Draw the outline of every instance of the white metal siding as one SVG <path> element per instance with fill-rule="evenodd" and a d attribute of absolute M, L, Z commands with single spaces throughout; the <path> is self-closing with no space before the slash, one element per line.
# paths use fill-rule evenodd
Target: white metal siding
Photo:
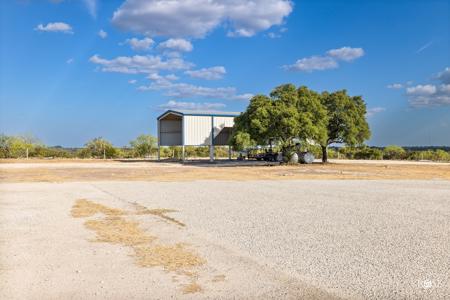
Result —
<path fill-rule="evenodd" d="M 211 131 L 212 123 L 211 116 L 184 116 L 184 141 L 185 145 L 195 146 L 199 146 L 210 145 Z"/>
<path fill-rule="evenodd" d="M 182 130 L 182 121 L 180 120 L 166 120 L 162 119 L 164 120 L 160 120 L 160 145 L 163 146 L 167 146 L 182 145 L 182 138 L 181 134 Z"/>

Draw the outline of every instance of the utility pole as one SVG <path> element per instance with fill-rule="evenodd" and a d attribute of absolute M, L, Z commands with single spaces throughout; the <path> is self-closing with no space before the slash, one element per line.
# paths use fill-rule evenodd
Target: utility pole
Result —
<path fill-rule="evenodd" d="M 105 148 L 103 148 L 103 158 L 105 161 L 106 157 Z"/>
<path fill-rule="evenodd" d="M 29 150 L 30 149 L 26 148 L 26 157 L 27 161 L 29 157 Z"/>

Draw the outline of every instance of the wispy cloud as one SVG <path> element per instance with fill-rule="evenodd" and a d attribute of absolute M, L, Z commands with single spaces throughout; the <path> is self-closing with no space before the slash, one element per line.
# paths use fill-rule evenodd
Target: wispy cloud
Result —
<path fill-rule="evenodd" d="M 373 107 L 375 108 L 371 108 L 367 109 L 367 111 L 366 115 L 369 117 L 375 116 L 374 115 L 379 113 L 385 111 L 386 109 L 382 107 Z"/>
<path fill-rule="evenodd" d="M 161 70 L 171 71 L 172 70 L 185 70 L 190 69 L 194 64 L 187 62 L 180 58 L 163 59 L 162 57 L 149 55 L 144 56 L 140 55 L 131 56 L 120 56 L 113 59 L 104 59 L 98 55 L 94 55 L 89 60 L 91 62 L 100 66 L 100 70 L 104 72 L 113 72 L 131 74 L 146 73 L 148 74 L 157 72 Z"/>
<path fill-rule="evenodd" d="M 103 39 L 107 38 L 108 34 L 107 32 L 102 29 L 98 32 L 98 36 L 102 38 Z"/>
<path fill-rule="evenodd" d="M 175 39 L 169 39 L 159 44 L 157 48 L 162 51 L 165 55 L 175 57 L 181 56 L 182 51 L 183 52 L 190 52 L 193 50 L 193 46 L 191 42 L 185 39 L 179 38 Z"/>
<path fill-rule="evenodd" d="M 75 61 L 74 60 L 73 58 L 69 58 L 66 62 L 67 64 L 71 64 Z"/>
<path fill-rule="evenodd" d="M 363 56 L 365 54 L 363 49 L 361 48 L 342 47 L 338 49 L 334 49 L 327 51 L 328 56 L 332 57 L 338 60 L 342 60 L 348 62 L 352 61 Z"/>
<path fill-rule="evenodd" d="M 166 110 L 169 109 L 183 109 L 196 111 L 209 110 L 218 110 L 224 108 L 226 105 L 222 103 L 198 102 L 187 102 L 171 100 L 166 103 L 158 106 L 158 108 Z"/>
<path fill-rule="evenodd" d="M 40 24 L 35 27 L 34 30 L 42 32 L 59 32 L 67 34 L 73 34 L 73 30 L 71 26 L 69 24 L 62 22 L 55 22 L 51 23 L 47 23 L 46 25 Z"/>
<path fill-rule="evenodd" d="M 399 83 L 395 83 L 387 85 L 387 88 L 392 89 L 402 89 L 404 87 L 403 84 Z"/>
<path fill-rule="evenodd" d="M 416 50 L 416 54 L 419 54 L 420 53 L 431 46 L 433 43 L 433 41 L 429 41 L 429 42 L 423 45 L 423 46 Z"/>
<path fill-rule="evenodd" d="M 238 94 L 236 88 L 232 87 L 208 87 L 200 86 L 184 83 L 174 83 L 169 80 L 164 79 L 160 80 L 156 80 L 149 85 L 137 87 L 139 91 L 165 91 L 164 95 L 176 98 L 198 98 L 198 97 L 214 99 L 239 100 L 248 100 L 254 95 L 250 94 Z"/>
<path fill-rule="evenodd" d="M 204 79 L 209 80 L 217 80 L 223 78 L 223 77 L 226 73 L 226 71 L 225 67 L 221 66 L 215 66 L 217 67 L 204 68 L 197 70 L 189 70 L 184 73 L 194 78 Z"/>
<path fill-rule="evenodd" d="M 338 68 L 339 66 L 338 61 L 350 62 L 359 58 L 364 55 L 364 50 L 361 48 L 341 47 L 343 48 L 333 49 L 326 52 L 326 55 L 320 56 L 313 56 L 297 60 L 294 64 L 288 65 L 283 66 L 284 69 L 292 71 L 302 71 L 306 72 L 319 71 Z"/>
<path fill-rule="evenodd" d="M 136 51 L 142 51 L 149 50 L 154 43 L 154 42 L 151 38 L 145 37 L 147 38 L 140 39 L 134 38 L 128 39 L 124 42 L 127 44 L 129 44 L 132 49 Z"/>
<path fill-rule="evenodd" d="M 83 0 L 84 3 L 90 15 L 94 18 L 96 18 L 97 14 L 97 10 L 98 6 L 97 0 Z"/>

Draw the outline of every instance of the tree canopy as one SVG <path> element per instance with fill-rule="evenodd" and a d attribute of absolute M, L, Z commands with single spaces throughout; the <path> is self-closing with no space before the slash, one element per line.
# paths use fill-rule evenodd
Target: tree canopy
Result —
<path fill-rule="evenodd" d="M 313 139 L 321 140 L 325 138 L 326 131 L 324 126 L 326 117 L 326 112 L 322 107 L 320 101 L 320 95 L 304 87 L 297 88 L 291 84 L 287 84 L 276 87 L 270 94 L 270 96 L 260 95 L 255 96 L 251 99 L 246 111 L 235 119 L 235 128 L 231 143 L 237 148 L 242 148 L 242 143 L 265 145 L 271 140 L 276 140 L 283 149 L 292 146 L 294 139 Z"/>
<path fill-rule="evenodd" d="M 113 146 L 112 143 L 105 139 L 101 137 L 98 137 L 91 140 L 85 144 L 86 149 L 88 152 L 90 156 L 96 157 L 111 158 L 116 156 L 116 150 Z"/>
<path fill-rule="evenodd" d="M 277 87 L 268 95 L 257 95 L 252 98 L 245 112 L 235 119 L 235 127 L 230 143 L 238 150 L 255 144 L 266 145 L 271 140 L 276 140 L 284 151 L 293 145 L 293 140 L 298 139 L 316 143 L 322 147 L 323 161 L 327 161 L 327 146 L 334 143 L 344 143 L 351 146 L 360 144 L 370 137 L 370 132 L 366 117 L 366 106 L 361 96 L 350 97 L 345 90 L 332 93 L 325 92 L 321 94 L 311 90 L 304 86 L 297 88 L 292 84 L 285 84 Z"/>
<path fill-rule="evenodd" d="M 153 150 L 156 149 L 157 145 L 157 138 L 151 135 L 147 135 L 143 134 L 139 136 L 134 140 L 130 142 L 130 144 L 137 156 L 141 157 L 145 157 L 146 155 L 150 155 Z"/>
<path fill-rule="evenodd" d="M 320 142 L 323 154 L 323 162 L 327 162 L 327 148 L 330 144 L 341 143 L 351 146 L 360 145 L 371 136 L 370 130 L 366 118 L 366 105 L 361 96 L 349 96 L 346 90 L 342 90 L 331 93 L 326 92 L 322 93 L 322 103 L 326 110 L 328 118 L 327 127 L 327 139 Z"/>

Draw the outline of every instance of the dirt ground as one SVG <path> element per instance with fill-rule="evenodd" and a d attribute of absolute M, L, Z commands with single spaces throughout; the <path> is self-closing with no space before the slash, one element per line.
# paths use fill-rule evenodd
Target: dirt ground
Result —
<path fill-rule="evenodd" d="M 284 166 L 253 162 L 195 162 L 182 163 L 138 161 L 67 160 L 2 160 L 0 164 L 0 299 L 245 299 L 445 299 L 449 292 L 450 164 L 441 163 L 380 161 L 333 161 L 329 164 Z"/>
<path fill-rule="evenodd" d="M 450 163 L 405 162 L 387 161 L 355 161 L 335 160 L 328 164 L 316 163 L 309 165 L 284 166 L 253 162 L 238 163 L 225 161 L 211 164 L 206 162 L 171 163 L 167 162 L 141 161 L 66 160 L 0 160 L 0 182 L 54 182 L 122 180 L 131 181 L 181 181 L 204 180 L 264 180 L 309 179 L 367 179 L 371 180 L 378 179 L 388 180 L 401 179 L 419 179 L 426 180 L 435 179 L 450 180 Z"/>

